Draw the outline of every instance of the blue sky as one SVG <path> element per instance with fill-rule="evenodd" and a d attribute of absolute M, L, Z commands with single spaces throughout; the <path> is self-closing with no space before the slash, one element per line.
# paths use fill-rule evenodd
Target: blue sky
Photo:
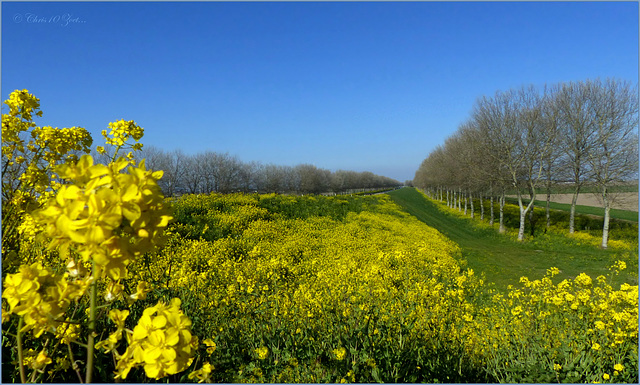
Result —
<path fill-rule="evenodd" d="M 36 123 L 60 127 L 83 126 L 94 135 L 94 144 L 101 144 L 100 133 L 112 120 L 133 119 L 146 130 L 142 142 L 168 150 L 181 149 L 188 154 L 209 150 L 237 155 L 241 160 L 284 165 L 307 163 L 331 170 L 369 171 L 403 181 L 412 178 L 422 160 L 467 119 L 477 97 L 528 84 L 540 85 L 607 76 L 638 82 L 638 2 L 522 2 L 296 3 L 170 2 L 36 3 L 2 2 L 2 100 L 16 89 L 27 89 L 40 98 L 44 116 Z"/>

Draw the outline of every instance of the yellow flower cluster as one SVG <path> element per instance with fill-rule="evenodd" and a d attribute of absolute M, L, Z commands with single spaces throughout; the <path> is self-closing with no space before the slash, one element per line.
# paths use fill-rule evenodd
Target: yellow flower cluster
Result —
<path fill-rule="evenodd" d="M 36 146 L 36 148 L 46 148 L 47 152 L 43 154 L 42 158 L 51 167 L 59 161 L 64 160 L 63 155 L 73 151 L 84 151 L 91 146 L 93 140 L 87 130 L 81 127 L 62 128 L 61 129 L 48 126 L 42 127 L 35 127 L 30 135 L 35 139 L 31 145 Z M 75 154 L 70 154 L 66 160 L 71 161 L 77 160 Z"/>
<path fill-rule="evenodd" d="M 24 216 L 23 222 L 19 225 L 18 230 L 20 234 L 25 240 L 30 241 L 35 239 L 37 233 L 42 230 L 42 226 L 38 226 L 38 225 L 30 214 L 26 213 Z"/>
<path fill-rule="evenodd" d="M 76 324 L 68 323 L 71 320 L 67 319 L 67 323 L 64 323 L 58 326 L 56 330 L 56 336 L 62 343 L 67 344 L 77 340 L 79 337 L 80 326 Z"/>
<path fill-rule="evenodd" d="M 572 280 L 564 280 L 554 285 L 552 278 L 558 273 L 558 269 L 552 267 L 541 280 L 530 281 L 527 277 L 521 277 L 522 288 L 512 287 L 507 296 L 494 295 L 494 306 L 480 309 L 482 315 L 476 325 L 474 344 L 477 357 L 486 357 L 490 360 L 501 352 L 517 351 L 522 344 L 528 344 L 536 361 L 543 361 L 548 356 L 554 359 L 562 359 L 564 352 L 567 347 L 574 351 L 591 351 L 602 363 L 611 362 L 612 359 L 628 352 L 629 348 L 637 350 L 638 328 L 638 286 L 623 284 L 618 291 L 608 285 L 603 275 L 594 280 L 586 274 L 582 273 Z M 625 267 L 624 261 L 617 261 L 611 270 L 618 271 Z M 511 317 L 504 317 L 505 310 L 510 310 Z M 585 380 L 596 381 L 597 377 L 584 377 Z M 487 328 L 487 324 L 495 326 Z"/>
<path fill-rule="evenodd" d="M 168 229 L 175 233 L 161 253 L 137 261 L 131 267 L 146 280 L 186 293 L 200 301 L 201 321 L 224 337 L 227 330 L 235 330 L 249 337 L 272 333 L 267 326 L 276 323 L 289 335 L 287 343 L 302 349 L 322 349 L 336 363 L 345 359 L 348 346 L 339 337 L 354 334 L 376 342 L 368 348 L 376 350 L 378 346 L 399 349 L 405 345 L 395 337 L 401 333 L 404 340 L 421 341 L 434 346 L 450 341 L 466 342 L 465 324 L 474 321 L 474 312 L 466 297 L 481 281 L 469 270 L 463 272 L 455 258 L 461 250 L 443 235 L 402 211 L 385 196 L 370 197 L 357 204 L 341 198 L 276 196 L 272 195 L 212 195 L 205 196 L 184 196 L 173 203 L 176 217 L 187 217 L 190 223 L 201 221 L 200 225 L 177 222 Z M 279 344 L 272 340 L 266 346 L 259 341 L 249 349 L 254 350 L 257 362 L 288 361 L 275 347 Z M 325 205 L 323 216 L 304 214 Z M 320 346 L 338 346 L 337 351 Z M 370 359 L 362 362 L 370 369 Z M 349 204 L 354 211 L 343 210 Z M 361 329 L 369 321 L 370 328 Z M 304 218 L 294 218 L 300 212 Z"/>
<path fill-rule="evenodd" d="M 9 108 L 9 114 L 2 114 L 2 155 L 7 157 L 8 161 L 11 161 L 17 157 L 16 151 L 22 153 L 26 150 L 24 143 L 19 136 L 20 133 L 28 130 L 36 124 L 32 122 L 34 113 L 38 117 L 42 116 L 42 111 L 39 110 L 40 106 L 40 100 L 26 90 L 17 90 L 12 93 L 8 100 L 3 101 Z"/>
<path fill-rule="evenodd" d="M 46 203 L 44 208 L 33 213 L 35 219 L 46 226 L 46 234 L 52 239 L 50 247 L 65 250 L 73 246 L 85 261 L 93 260 L 110 277 L 117 280 L 126 276 L 128 264 L 137 256 L 152 249 L 156 245 L 162 241 L 162 232 L 171 218 L 164 203 L 161 191 L 156 182 L 161 178 L 162 172 L 146 171 L 143 160 L 137 167 L 129 167 L 126 174 L 120 172 L 130 164 L 122 158 L 108 165 L 94 164 L 91 156 L 85 155 L 75 164 L 65 164 L 55 168 L 58 175 L 71 183 L 61 187 L 57 195 Z"/>
<path fill-rule="evenodd" d="M 130 311 L 114 308 L 125 302 L 130 305 L 136 300 L 144 300 L 151 287 L 145 280 L 128 280 L 128 266 L 137 258 L 164 242 L 163 231 L 171 219 L 169 208 L 157 184 L 163 172 L 147 170 L 144 161 L 135 162 L 131 152 L 124 157 L 116 157 L 124 145 L 135 151 L 142 148 L 143 129 L 133 122 L 122 120 L 108 124 L 112 133 L 103 132 L 107 144 L 117 147 L 108 165 L 95 164 L 91 156 L 85 155 L 78 159 L 74 152 L 89 152 L 93 140 L 84 128 L 37 127 L 33 120 L 34 116 L 42 116 L 39 100 L 25 90 L 13 92 L 6 103 L 10 113 L 2 115 L 3 199 L 2 245 L 4 286 L 3 321 L 12 332 L 16 325 L 9 315 L 16 314 L 19 318 L 14 336 L 18 355 L 24 355 L 17 371 L 21 381 L 37 382 L 44 379 L 46 366 L 54 362 L 50 357 L 58 354 L 55 366 L 47 373 L 52 376 L 71 367 L 80 376 L 79 360 L 75 360 L 72 341 L 86 347 L 85 382 L 94 380 L 94 354 L 97 348 L 118 358 L 117 369 L 123 379 L 132 367 L 143 366 L 147 375 L 157 379 L 186 369 L 193 359 L 198 339 L 191 335 L 191 321 L 180 311 L 180 300 L 175 298 L 168 307 L 162 303 L 146 310 L 133 332 L 124 327 Z M 103 309 L 109 308 L 108 316 L 117 328 L 105 340 L 95 343 L 97 325 Z M 117 350 L 124 334 L 128 343 L 127 351 L 121 356 Z M 212 367 L 203 366 L 197 378 L 209 379 Z M 24 350 L 26 343 L 45 347 L 40 353 Z M 37 340 L 23 342 L 22 337 L 29 330 Z M 34 370 L 27 379 L 25 365 Z M 88 304 L 83 316 L 77 319 L 81 309 Z M 54 274 L 64 268 L 64 262 L 68 271 L 63 274 Z M 104 290 L 104 295 L 98 296 L 98 290 Z M 137 142 L 130 146 L 129 138 Z M 102 146 L 97 152 L 105 152 Z"/>
<path fill-rule="evenodd" d="M 12 196 L 14 191 L 22 191 L 34 196 L 42 194 L 49 188 L 53 186 L 49 173 L 53 166 L 64 161 L 73 162 L 77 159 L 73 151 L 89 152 L 92 141 L 91 136 L 87 130 L 81 127 L 77 127 L 58 129 L 50 126 L 38 127 L 33 121 L 33 116 L 42 116 L 42 111 L 39 111 L 40 100 L 25 90 L 15 90 L 4 103 L 9 106 L 9 114 L 2 114 L 2 154 L 7 160 L 3 170 L 3 188 L 5 196 Z M 31 130 L 28 142 L 23 139 L 20 134 Z"/>
<path fill-rule="evenodd" d="M 385 196 L 371 197 L 356 204 L 343 198 L 211 194 L 207 196 L 184 196 L 174 202 L 176 217 L 185 218 L 169 228 L 172 234 L 168 247 L 145 263 L 141 259 L 134 267 L 145 279 L 186 293 L 200 301 L 201 321 L 211 330 L 219 331 L 217 345 L 231 354 L 243 355 L 252 350 L 255 360 L 242 376 L 256 376 L 255 381 L 273 381 L 290 376 L 294 369 L 285 365 L 270 377 L 257 376 L 253 368 L 285 362 L 291 357 L 303 358 L 296 351 L 322 351 L 336 365 L 343 365 L 342 353 L 357 345 L 358 353 L 353 355 L 354 365 L 369 366 L 371 357 L 380 357 L 383 350 L 398 351 L 407 345 L 437 351 L 445 346 L 456 346 L 462 356 L 478 368 L 485 367 L 506 352 L 523 352 L 523 346 L 532 341 L 544 341 L 538 362 L 547 362 L 548 371 L 562 378 L 569 370 L 560 352 L 567 348 L 574 352 L 586 350 L 597 354 L 600 360 L 617 349 L 628 349 L 637 333 L 637 287 L 626 285 L 615 291 L 600 277 L 593 279 L 585 274 L 557 283 L 552 279 L 561 272 L 554 267 L 540 280 L 521 279 L 522 286 L 494 296 L 494 301 L 480 305 L 476 301 L 494 295 L 471 270 L 463 271 L 456 260 L 461 250 L 442 235 L 403 212 Z M 254 343 L 248 346 L 226 335 L 254 336 Z M 310 373 L 296 379 L 302 382 L 319 380 Z M 250 377 L 232 377 L 226 381 L 245 381 Z M 625 267 L 623 263 L 615 263 L 614 273 Z M 508 372 L 503 359 L 497 369 Z M 378 362 L 375 369 L 382 371 L 383 362 Z M 279 346 L 291 346 L 285 353 Z M 377 381 L 373 376 L 359 378 Z M 425 368 L 424 362 L 412 366 Z M 335 207 L 351 207 L 341 211 Z"/>
<path fill-rule="evenodd" d="M 12 116 L 22 116 L 26 120 L 31 121 L 33 118 L 34 111 L 36 116 L 42 116 L 42 112 L 39 110 L 40 104 L 38 98 L 28 92 L 25 88 L 24 90 L 16 90 L 10 94 L 9 99 L 4 102 L 10 108 L 9 115 Z"/>
<path fill-rule="evenodd" d="M 591 245 L 595 247 L 600 247 L 602 242 L 602 238 L 585 232 L 575 232 L 566 236 L 576 241 L 580 244 Z M 621 249 L 632 250 L 636 249 L 638 245 L 628 241 L 613 239 L 608 239 L 608 247 L 615 249 Z M 567 230 L 561 229 L 556 231 L 564 233 Z"/>
<path fill-rule="evenodd" d="M 25 365 L 37 371 L 42 371 L 44 367 L 45 367 L 52 362 L 51 358 L 50 358 L 45 350 L 40 351 L 36 355 L 36 351 L 30 350 L 24 360 L 25 361 Z"/>
<path fill-rule="evenodd" d="M 262 360 L 266 359 L 269 353 L 269 349 L 267 347 L 263 346 L 262 347 L 256 348 L 254 351 L 259 359 Z"/>
<path fill-rule="evenodd" d="M 206 350 L 207 354 L 212 354 L 216 349 L 216 345 L 214 341 L 210 339 L 204 339 L 203 342 L 207 348 Z"/>
<path fill-rule="evenodd" d="M 142 150 L 143 144 L 138 142 L 142 137 L 144 133 L 144 129 L 136 124 L 133 120 L 128 121 L 122 120 L 109 123 L 110 132 L 108 134 L 106 129 L 100 132 L 105 139 L 106 144 L 111 145 L 116 147 L 116 153 L 113 157 L 117 156 L 119 149 L 125 147 L 129 139 L 133 139 L 136 143 L 126 146 L 131 148 L 134 151 Z M 97 151 L 104 154 L 106 151 L 104 147 L 98 145 Z M 132 160 L 134 155 L 130 151 L 126 156 L 127 159 Z"/>
<path fill-rule="evenodd" d="M 125 321 L 129 314 L 129 310 L 122 310 L 114 309 L 109 311 L 109 316 L 110 320 L 117 326 L 117 330 L 111 333 L 107 339 L 99 342 L 94 346 L 98 349 L 103 349 L 105 353 L 113 352 L 118 346 L 119 342 L 122 338 L 122 334 L 125 329 Z"/>
<path fill-rule="evenodd" d="M 341 361 L 345 358 L 346 354 L 346 350 L 344 347 L 340 347 L 333 350 L 332 352 L 336 360 Z"/>
<path fill-rule="evenodd" d="M 212 372 L 214 368 L 209 362 L 205 362 L 201 368 L 190 373 L 188 376 L 189 379 L 198 379 L 198 383 L 209 382 L 210 382 L 210 377 Z"/>
<path fill-rule="evenodd" d="M 142 137 L 144 133 L 143 128 L 138 126 L 133 120 L 130 121 L 120 120 L 116 122 L 109 123 L 110 132 L 108 136 L 106 130 L 102 130 L 102 134 L 105 138 L 107 144 L 118 146 L 122 146 L 129 138 L 133 138 L 135 141 L 139 141 Z"/>
<path fill-rule="evenodd" d="M 9 313 L 23 317 L 24 325 L 20 332 L 32 330 L 35 337 L 39 337 L 44 332 L 56 333 L 58 327 L 62 326 L 64 314 L 71 302 L 83 295 L 89 283 L 89 279 L 70 281 L 68 273 L 56 275 L 49 269 L 45 268 L 39 263 L 29 265 L 22 265 L 19 272 L 15 274 L 8 274 L 4 282 L 4 289 L 1 297 L 6 299 L 9 305 Z M 67 333 L 59 334 L 61 338 L 71 338 L 72 329 Z"/>
<path fill-rule="evenodd" d="M 142 366 L 146 375 L 150 378 L 159 379 L 182 371 L 191 365 L 194 353 L 198 346 L 198 337 L 191 335 L 191 320 L 180 311 L 181 300 L 175 297 L 168 306 L 162 302 L 150 308 L 145 309 L 142 316 L 131 333 L 127 333 L 128 347 L 122 355 L 117 355 L 118 361 L 116 367 L 119 378 L 125 379 L 132 368 Z"/>

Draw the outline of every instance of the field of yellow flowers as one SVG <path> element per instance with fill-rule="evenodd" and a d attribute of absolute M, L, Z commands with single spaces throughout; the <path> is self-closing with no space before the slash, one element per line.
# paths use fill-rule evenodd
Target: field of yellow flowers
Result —
<path fill-rule="evenodd" d="M 339 197 L 230 194 L 192 195 L 164 200 L 156 183 L 163 173 L 147 169 L 133 156 L 143 132 L 133 121 L 110 123 L 111 133 L 103 132 L 106 142 L 115 148 L 111 163 L 100 166 L 88 155 L 44 159 L 41 155 L 52 151 L 53 140 L 38 142 L 38 130 L 29 143 L 19 133 L 34 132 L 30 115 L 38 110 L 37 99 L 25 91 L 15 92 L 7 103 L 11 112 L 3 117 L 3 156 L 16 179 L 2 184 L 14 193 L 3 197 L 3 229 L 2 382 L 156 382 L 478 382 L 638 382 L 638 287 L 627 284 L 613 288 L 609 277 L 580 275 L 572 280 L 556 280 L 557 269 L 550 267 L 545 277 L 524 277 L 506 293 L 496 292 L 470 269 L 464 269 L 459 246 L 404 211 L 386 195 Z M 611 275 L 624 273 L 626 266 L 621 260 L 611 267 Z"/>

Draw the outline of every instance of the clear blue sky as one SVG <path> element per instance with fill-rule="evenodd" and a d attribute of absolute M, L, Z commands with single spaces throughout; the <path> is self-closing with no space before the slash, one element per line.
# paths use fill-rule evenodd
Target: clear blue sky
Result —
<path fill-rule="evenodd" d="M 96 144 L 101 144 L 100 133 L 111 120 L 132 119 L 146 129 L 143 142 L 168 150 L 229 152 L 242 160 L 287 165 L 310 163 L 322 168 L 368 171 L 403 181 L 412 178 L 422 160 L 467 118 L 477 97 L 524 85 L 612 77 L 638 82 L 638 2 L 523 2 L 315 3 L 101 2 L 20 3 L 2 2 L 2 101 L 15 89 L 27 89 L 40 98 L 44 117 L 36 123 L 60 127 L 83 126 L 92 132 Z"/>

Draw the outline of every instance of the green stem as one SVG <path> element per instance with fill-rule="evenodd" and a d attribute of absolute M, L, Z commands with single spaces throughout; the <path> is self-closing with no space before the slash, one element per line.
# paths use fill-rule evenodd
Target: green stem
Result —
<path fill-rule="evenodd" d="M 17 337 L 18 358 L 19 362 L 19 368 L 21 381 L 22 383 L 26 383 L 26 376 L 24 366 L 23 356 L 22 343 L 22 335 L 21 331 L 23 323 L 23 320 L 21 316 L 18 324 Z"/>
<path fill-rule="evenodd" d="M 80 383 L 83 383 L 82 377 L 80 373 L 79 368 L 74 358 L 71 346 L 69 343 L 67 343 L 69 358 L 71 362 L 73 370 L 75 371 L 78 377 Z"/>
<path fill-rule="evenodd" d="M 97 268 L 94 260 L 92 267 L 92 275 L 94 279 L 91 284 L 90 299 L 90 308 L 88 330 L 89 334 L 87 344 L 87 362 L 85 383 L 91 383 L 93 370 L 94 356 L 95 323 L 96 313 L 97 284 L 97 277 L 96 279 Z"/>

